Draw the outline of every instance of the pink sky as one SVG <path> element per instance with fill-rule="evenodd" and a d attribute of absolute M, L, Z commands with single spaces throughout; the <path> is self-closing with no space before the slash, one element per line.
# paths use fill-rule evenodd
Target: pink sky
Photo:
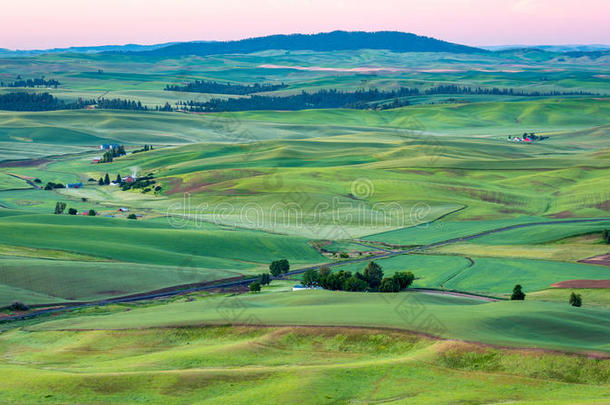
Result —
<path fill-rule="evenodd" d="M 3 2 L 0 29 L 0 48 L 27 49 L 92 45 L 136 43 L 145 44 L 175 41 L 236 39 L 279 33 L 312 33 L 337 29 L 350 30 L 399 30 L 470 45 L 610 43 L 610 0 L 419 0 L 198 0 L 20 0 Z"/>

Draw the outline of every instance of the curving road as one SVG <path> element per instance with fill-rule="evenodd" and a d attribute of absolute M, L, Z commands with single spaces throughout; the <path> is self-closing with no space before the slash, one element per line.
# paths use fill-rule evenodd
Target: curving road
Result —
<path fill-rule="evenodd" d="M 76 309 L 80 309 L 95 306 L 101 306 L 116 303 L 127 303 L 174 296 L 195 292 L 223 288 L 228 288 L 247 285 L 258 278 L 245 278 L 240 280 L 227 282 L 220 282 L 216 284 L 208 284 L 187 288 L 181 288 L 177 286 L 175 290 L 171 290 L 155 293 L 134 295 L 84 303 L 75 304 L 49 309 L 36 311 L 26 314 L 1 318 L 0 323 L 4 323 L 33 318 Z M 610 218 L 598 218 L 596 219 L 579 219 L 541 222 L 520 224 L 498 228 L 463 237 L 454 238 L 417 247 L 402 250 L 388 251 L 376 255 L 336 262 L 311 266 L 289 271 L 286 275 L 296 275 L 311 269 L 317 270 L 324 266 L 329 267 L 334 267 L 352 263 L 364 262 L 411 253 L 421 252 L 428 249 L 478 238 L 483 236 L 515 229 L 544 225 L 557 225 L 575 223 L 600 222 L 610 220 Z M 412 290 L 433 294 L 458 296 L 468 298 L 478 299 L 486 301 L 497 301 L 497 298 L 465 292 L 434 289 L 415 288 Z"/>

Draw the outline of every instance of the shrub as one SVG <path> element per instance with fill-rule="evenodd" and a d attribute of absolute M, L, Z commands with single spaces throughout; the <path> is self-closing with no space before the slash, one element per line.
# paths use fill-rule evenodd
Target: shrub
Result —
<path fill-rule="evenodd" d="M 524 300 L 526 295 L 524 294 L 522 290 L 522 286 L 519 284 L 515 285 L 515 286 L 511 295 L 511 300 Z"/>
<path fill-rule="evenodd" d="M 78 211 L 77 210 L 73 208 L 69 208 L 68 210 L 68 214 L 71 215 L 77 215 Z"/>
<path fill-rule="evenodd" d="M 258 282 L 262 285 L 269 285 L 271 281 L 271 278 L 269 273 L 263 273 L 259 275 L 259 277 Z"/>
<path fill-rule="evenodd" d="M 96 213 L 94 209 L 90 209 L 88 212 L 88 216 L 96 216 Z"/>
<path fill-rule="evenodd" d="M 342 252 L 340 254 L 341 259 L 342 258 L 349 258 L 349 254 Z"/>
<path fill-rule="evenodd" d="M 577 307 L 581 307 L 582 305 L 582 298 L 580 294 L 577 294 L 573 292 L 571 292 L 569 299 L 569 304 L 572 306 Z"/>
<path fill-rule="evenodd" d="M 37 183 L 41 183 L 41 180 L 38 178 L 37 178 L 33 180 L 35 181 L 33 182 Z"/>
<path fill-rule="evenodd" d="M 402 290 L 406 288 L 411 285 L 415 278 L 415 277 L 412 272 L 396 272 L 393 276 L 394 281 L 396 282 L 399 287 L 399 290 Z"/>
<path fill-rule="evenodd" d="M 127 218 L 130 219 L 136 220 L 137 218 L 138 217 L 134 214 L 133 213 L 129 214 Z"/>
<path fill-rule="evenodd" d="M 250 283 L 249 288 L 251 292 L 260 292 L 261 288 L 261 284 L 259 282 L 255 281 L 255 282 Z"/>
<path fill-rule="evenodd" d="M 15 301 L 8 307 L 10 310 L 17 311 L 26 311 L 30 308 L 27 305 L 19 301 Z"/>

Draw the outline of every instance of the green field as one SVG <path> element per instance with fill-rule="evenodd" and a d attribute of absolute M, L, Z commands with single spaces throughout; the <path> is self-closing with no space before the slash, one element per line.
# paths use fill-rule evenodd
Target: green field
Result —
<path fill-rule="evenodd" d="M 610 88 L 607 56 L 583 57 L 531 50 L 466 54 L 400 53 L 378 50 L 328 52 L 271 50 L 257 53 L 163 59 L 124 54 L 82 53 L 5 57 L 0 51 L 0 76 L 4 82 L 43 76 L 62 82 L 56 89 L 0 87 L 0 94 L 16 91 L 49 92 L 64 101 L 119 98 L 140 101 L 151 110 L 162 104 L 241 96 L 164 91 L 164 87 L 194 80 L 214 80 L 239 84 L 285 83 L 287 87 L 270 93 L 279 97 L 323 89 L 358 90 L 417 88 L 422 94 L 384 102 L 410 102 L 400 108 L 328 109 L 202 113 L 87 109 L 38 112 L 0 110 L 0 372 L 1 404 L 134 403 L 493 404 L 600 404 L 609 402 L 610 288 L 577 289 L 584 299 L 582 308 L 569 306 L 570 289 L 550 288 L 553 283 L 574 279 L 610 280 L 610 267 L 578 263 L 582 259 L 610 253 L 601 231 L 610 228 Z M 331 263 L 334 270 L 362 271 L 375 252 L 393 256 L 377 260 L 387 277 L 401 270 L 415 273 L 413 287 L 430 289 L 397 293 L 322 291 L 292 291 L 302 274 L 276 279 L 260 293 L 248 293 L 246 285 L 125 304 L 98 305 L 99 300 L 265 273 L 273 260 L 288 258 L 291 270 Z M 548 95 L 423 94 L 428 89 L 444 85 L 537 91 Z M 87 306 L 24 320 L 2 319 L 22 312 L 14 300 L 36 308 L 97 301 Z M 146 176 L 155 183 L 127 190 L 97 182 L 107 174 L 111 180 L 129 175 Z M 124 144 L 127 154 L 107 163 L 93 163 L 104 143 Z M 38 178 L 41 184 L 83 182 L 83 188 L 35 189 L 24 180 Z M 549 138 L 530 144 L 508 140 L 525 132 Z M 523 285 L 525 302 L 507 300 L 515 284 Z M 79 215 L 53 214 L 57 201 L 77 210 Z M 498 231 L 507 226 L 542 222 L 534 226 Z M 574 219 L 602 219 L 598 222 L 554 223 Z M 577 96 L 547 92 L 588 92 Z M 470 240 L 469 236 L 489 231 L 496 231 Z M 136 153 L 145 143 L 154 149 Z M 93 209 L 96 217 L 81 215 Z"/>
<path fill-rule="evenodd" d="M 608 399 L 608 363 L 599 360 L 484 348 L 456 342 L 438 342 L 409 334 L 379 330 L 332 328 L 307 329 L 303 328 L 194 327 L 188 328 L 113 331 L 11 332 L 0 336 L 0 352 L 7 362 L 0 366 L 3 372 L 1 400 L 7 404 L 28 402 L 63 403 L 217 403 L 223 401 L 242 404 L 255 402 L 278 403 L 295 402 L 307 404 L 365 402 L 405 402 L 419 404 L 451 404 L 457 400 L 465 402 L 542 401 L 564 404 L 587 401 L 602 403 Z M 33 362 L 38 365 L 37 369 L 27 366 Z"/>
<path fill-rule="evenodd" d="M 519 302 L 505 301 L 486 303 L 474 299 L 413 293 L 386 294 L 372 293 L 355 293 L 320 291 L 304 291 L 300 292 L 286 292 L 230 297 L 210 297 L 198 301 L 177 303 L 97 316 L 77 316 L 30 326 L 31 330 L 100 329 L 124 329 L 148 327 L 196 325 L 203 323 L 210 324 L 251 324 L 330 326 L 378 326 L 429 333 L 438 336 L 502 345 L 583 351 L 609 351 L 607 336 L 610 327 L 605 310 L 594 308 L 572 308 L 565 304 L 545 302 Z"/>
<path fill-rule="evenodd" d="M 195 227 L 180 229 L 172 228 L 167 221 L 135 221 L 127 219 L 40 214 L 31 214 L 21 211 L 4 211 L 0 219 L 0 242 L 8 247 L 1 251 L 0 273 L 0 304 L 7 305 L 16 300 L 21 300 L 33 305 L 69 300 L 78 301 L 139 293 L 176 285 L 204 282 L 260 272 L 277 256 L 288 258 L 295 266 L 323 262 L 325 258 L 309 246 L 306 239 L 261 233 L 208 227 L 210 229 Z M 71 260 L 49 260 L 63 258 L 46 252 L 64 252 Z M 44 256 L 45 261 L 31 256 Z M 83 263 L 83 256 L 92 259 Z"/>

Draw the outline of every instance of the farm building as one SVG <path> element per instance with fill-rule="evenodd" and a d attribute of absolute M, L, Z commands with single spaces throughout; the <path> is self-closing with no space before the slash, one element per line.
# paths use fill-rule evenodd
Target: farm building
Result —
<path fill-rule="evenodd" d="M 293 286 L 292 291 L 312 290 L 319 289 L 323 289 L 320 287 L 309 287 L 299 284 L 297 284 Z"/>
<path fill-rule="evenodd" d="M 107 150 L 118 149 L 119 145 L 117 144 L 101 144 L 100 147 L 101 150 Z"/>
<path fill-rule="evenodd" d="M 81 188 L 83 187 L 83 183 L 81 182 L 77 183 L 69 183 L 67 184 L 67 188 Z"/>
<path fill-rule="evenodd" d="M 136 180 L 137 179 L 133 176 L 126 176 L 128 177 L 124 177 L 122 180 L 127 183 L 134 183 Z"/>
<path fill-rule="evenodd" d="M 117 210 L 119 212 L 127 212 L 130 210 L 127 208 L 122 207 Z"/>

